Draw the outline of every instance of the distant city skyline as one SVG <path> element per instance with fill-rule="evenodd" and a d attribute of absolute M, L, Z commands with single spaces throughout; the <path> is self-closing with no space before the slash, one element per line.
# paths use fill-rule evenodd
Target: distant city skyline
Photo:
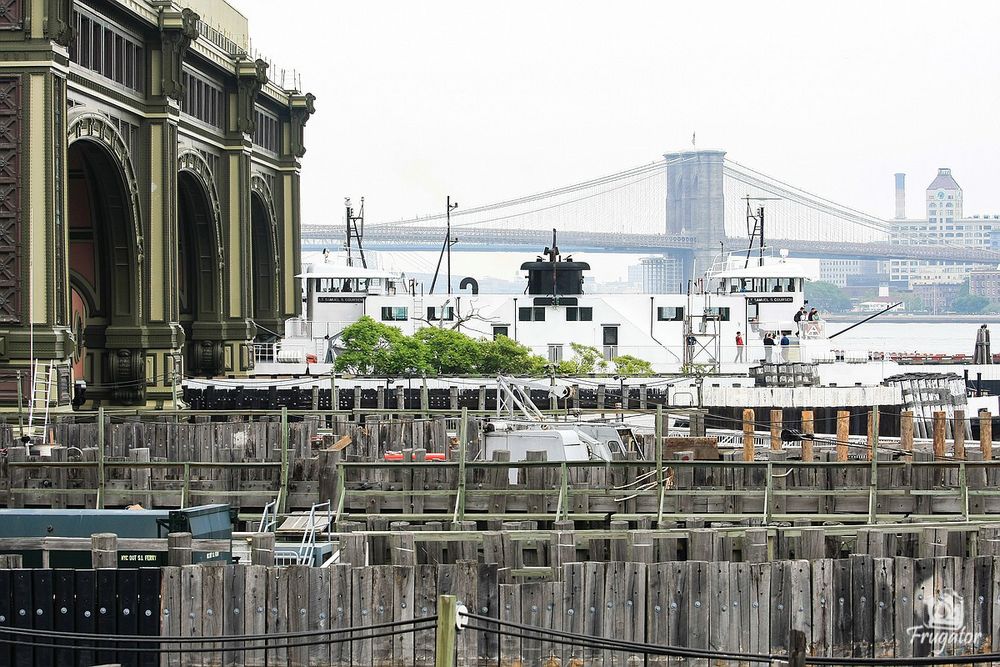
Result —
<path fill-rule="evenodd" d="M 992 116 L 1000 101 L 1000 59 L 996 58 L 995 26 L 1000 24 L 1000 3 L 968 2 L 949 5 L 945 27 L 939 2 L 625 3 L 614 8 L 598 2 L 419 3 L 399 2 L 337 3 L 295 0 L 295 21 L 274 20 L 274 4 L 268 0 L 232 0 L 249 18 L 256 48 L 279 63 L 295 63 L 305 88 L 318 96 L 303 175 L 303 222 L 321 223 L 339 219 L 342 196 L 365 197 L 370 221 L 443 211 L 446 195 L 469 207 L 574 182 L 658 159 L 663 152 L 690 148 L 693 132 L 699 148 L 722 148 L 736 160 L 833 200 L 890 220 L 894 212 L 893 173 L 908 174 L 908 211 L 921 211 L 922 192 L 939 167 L 951 167 L 967 194 L 966 215 L 1000 213 L 1000 164 L 993 157 L 1000 143 L 1000 126 Z"/>

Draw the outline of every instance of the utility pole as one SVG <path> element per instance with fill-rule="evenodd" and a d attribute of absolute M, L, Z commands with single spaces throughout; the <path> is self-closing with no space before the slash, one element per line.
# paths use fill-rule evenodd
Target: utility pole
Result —
<path fill-rule="evenodd" d="M 452 204 L 449 195 L 446 201 L 446 216 L 447 238 L 447 294 L 452 295 L 451 266 L 451 246 L 453 243 L 451 236 L 451 230 L 450 219 L 451 211 L 458 207 L 458 203 Z"/>
<path fill-rule="evenodd" d="M 442 259 L 447 253 L 447 293 L 451 295 L 451 256 L 450 249 L 453 242 L 451 235 L 450 215 L 451 211 L 458 207 L 458 203 L 452 203 L 449 195 L 446 202 L 446 235 L 439 256 L 430 288 L 428 293 L 433 295 L 440 269 Z"/>

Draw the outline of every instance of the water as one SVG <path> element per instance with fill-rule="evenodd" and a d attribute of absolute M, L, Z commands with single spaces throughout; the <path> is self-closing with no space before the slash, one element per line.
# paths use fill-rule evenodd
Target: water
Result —
<path fill-rule="evenodd" d="M 893 322 L 878 323 L 873 321 L 862 325 L 834 339 L 831 343 L 834 348 L 855 351 L 911 352 L 946 354 L 973 354 L 977 331 L 981 323 L 965 322 L 956 323 L 938 322 L 933 323 Z M 846 329 L 851 323 L 827 323 L 828 335 Z M 994 324 L 990 326 L 992 336 L 1000 336 L 1000 325 Z M 1000 351 L 1000 339 L 996 339 L 992 346 L 993 351 Z"/>

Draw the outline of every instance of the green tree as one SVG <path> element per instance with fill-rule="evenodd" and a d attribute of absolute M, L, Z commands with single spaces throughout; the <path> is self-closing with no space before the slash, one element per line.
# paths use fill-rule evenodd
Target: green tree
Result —
<path fill-rule="evenodd" d="M 435 327 L 425 327 L 415 333 L 414 338 L 425 347 L 425 359 L 431 371 L 440 374 L 475 374 L 482 364 L 483 352 L 482 343 L 458 331 Z"/>
<path fill-rule="evenodd" d="M 957 313 L 968 314 L 974 314 L 982 312 L 990 303 L 986 297 L 970 295 L 964 295 L 956 298 L 952 304 L 953 311 Z"/>
<path fill-rule="evenodd" d="M 376 321 L 366 316 L 342 330 L 341 339 L 344 350 L 337 355 L 335 362 L 336 370 L 361 375 L 401 375 L 413 372 L 424 372 L 428 370 L 425 346 L 418 340 L 404 335 L 399 329 Z"/>
<path fill-rule="evenodd" d="M 653 370 L 650 362 L 630 355 L 620 355 L 613 360 L 616 374 L 633 377 L 649 376 L 653 374 Z"/>
<path fill-rule="evenodd" d="M 581 375 L 605 372 L 608 365 L 600 350 L 593 346 L 589 346 L 577 343 L 571 343 L 570 347 L 574 354 L 573 359 L 561 361 L 557 368 L 557 372 L 562 375 Z"/>
<path fill-rule="evenodd" d="M 851 302 L 842 289 L 831 283 L 820 281 L 806 282 L 805 289 L 805 298 L 811 307 L 817 307 L 820 311 L 835 312 L 842 312 L 850 310 Z"/>
<path fill-rule="evenodd" d="M 479 372 L 484 375 L 539 375 L 543 373 L 547 361 L 540 356 L 532 354 L 529 348 L 501 334 L 494 339 L 480 341 Z"/>
<path fill-rule="evenodd" d="M 925 311 L 926 308 L 922 297 L 917 294 L 910 293 L 898 298 L 904 302 L 906 312 L 912 313 Z"/>

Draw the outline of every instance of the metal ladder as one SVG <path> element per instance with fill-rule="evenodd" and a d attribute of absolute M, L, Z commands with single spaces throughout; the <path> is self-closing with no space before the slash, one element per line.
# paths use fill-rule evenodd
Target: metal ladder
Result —
<path fill-rule="evenodd" d="M 32 436 L 39 435 L 44 435 L 44 429 L 48 422 L 51 400 L 56 382 L 56 370 L 54 362 L 47 362 L 35 361 L 33 369 L 27 428 L 27 434 Z"/>

